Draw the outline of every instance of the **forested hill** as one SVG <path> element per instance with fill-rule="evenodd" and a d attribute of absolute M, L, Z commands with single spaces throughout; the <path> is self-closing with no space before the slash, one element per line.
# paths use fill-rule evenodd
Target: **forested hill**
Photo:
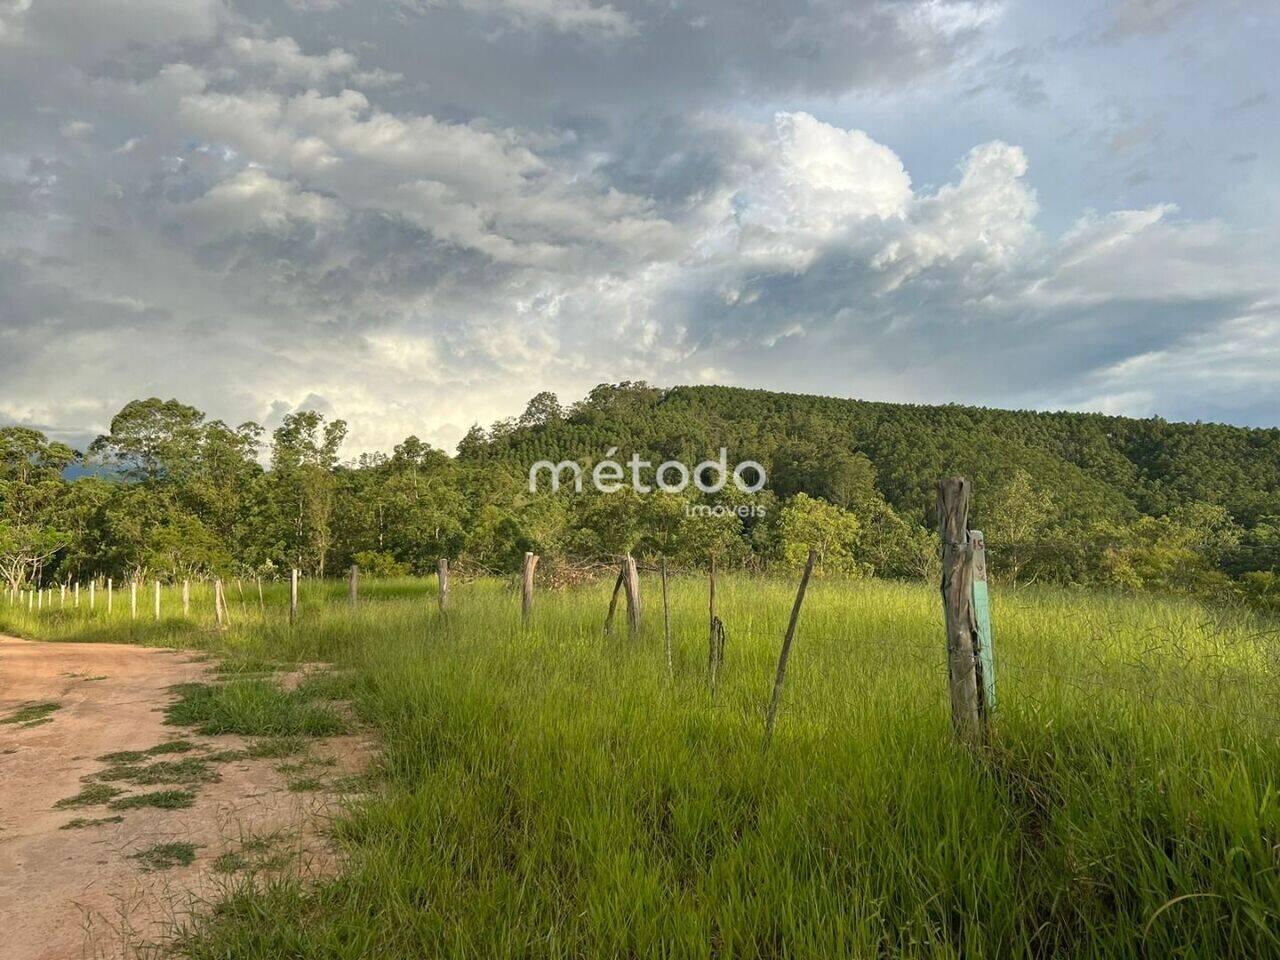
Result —
<path fill-rule="evenodd" d="M 500 459 L 524 467 L 538 459 L 596 461 L 615 446 L 620 460 L 636 451 L 654 460 L 677 459 L 693 464 L 725 445 L 731 462 L 754 458 L 769 470 L 769 488 L 784 497 L 801 491 L 838 503 L 849 498 L 841 486 L 858 482 L 859 467 L 869 461 L 876 489 L 899 513 L 924 521 L 939 477 L 958 472 L 974 480 L 976 513 L 1021 470 L 1038 490 L 1052 498 L 1058 519 L 1065 522 L 1130 521 L 1142 516 L 1165 517 L 1199 504 L 1222 506 L 1236 523 L 1247 529 L 1280 512 L 1280 429 L 1252 429 L 1219 424 L 1181 423 L 1084 413 L 1048 413 L 955 406 L 896 404 L 712 386 L 659 389 L 640 384 L 602 385 L 565 413 L 549 394 L 536 396 L 522 417 L 473 431 L 458 447 L 462 460 Z"/>
<path fill-rule="evenodd" d="M 636 554 L 697 568 L 714 555 L 724 566 L 791 567 L 818 547 L 824 574 L 934 578 L 939 554 L 932 514 L 936 482 L 950 473 L 968 476 L 976 489 L 972 520 L 985 531 L 995 577 L 1243 598 L 1280 610 L 1280 431 L 1090 415 L 887 404 L 717 387 L 659 388 L 624 382 L 600 387 L 566 409 L 548 392 L 532 397 L 522 415 L 469 431 L 453 458 L 414 437 L 351 463 L 340 457 L 347 424 L 307 410 L 292 412 L 269 434 L 255 422 L 231 426 L 179 401 L 154 398 L 129 402 L 85 453 L 23 427 L 0 427 L 0 577 L 14 590 L 99 577 L 280 576 L 292 567 L 321 578 L 355 563 L 370 576 L 431 572 L 441 556 L 458 561 L 458 568 L 503 572 L 518 569 L 526 550 L 543 556 L 546 571 Z M 648 493 L 529 486 L 530 467 L 539 460 L 578 462 L 585 470 L 602 461 L 650 460 L 643 483 L 652 484 L 656 464 L 673 459 L 692 468 L 723 448 L 729 464 L 757 460 L 768 472 L 765 489 L 749 497 L 731 483 L 719 492 Z M 88 471 L 73 481 L 66 474 L 72 466 Z"/>

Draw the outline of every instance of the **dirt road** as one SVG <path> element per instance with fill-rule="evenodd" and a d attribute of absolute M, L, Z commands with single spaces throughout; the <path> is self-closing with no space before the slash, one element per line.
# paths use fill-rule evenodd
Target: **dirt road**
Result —
<path fill-rule="evenodd" d="M 193 805 L 185 809 L 112 808 L 105 802 L 70 809 L 54 806 L 80 793 L 108 765 L 98 757 L 120 751 L 143 751 L 179 737 L 195 744 L 203 757 L 244 747 L 238 737 L 201 737 L 165 724 L 162 710 L 173 698 L 170 685 L 206 679 L 207 664 L 186 653 L 106 644 L 36 643 L 0 637 L 0 938 L 0 955 L 9 960 L 64 960 L 161 955 L 153 946 L 203 902 L 215 901 L 227 885 L 252 874 L 258 862 L 269 861 L 268 869 L 328 870 L 334 862 L 322 839 L 324 820 L 335 811 L 335 794 L 321 790 L 290 792 L 280 760 L 235 759 L 217 764 L 217 782 L 200 784 Z M 310 751 L 338 772 L 355 770 L 368 754 L 367 744 L 347 736 L 320 743 Z M 194 847 L 193 863 L 157 864 L 155 850 L 173 852 L 186 843 Z"/>

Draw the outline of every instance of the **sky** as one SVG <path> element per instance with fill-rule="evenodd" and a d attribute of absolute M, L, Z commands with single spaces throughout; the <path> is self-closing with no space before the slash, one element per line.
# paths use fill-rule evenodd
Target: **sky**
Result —
<path fill-rule="evenodd" d="M 1271 0 L 610 0 L 0 0 L 0 422 L 26 424 L 73 443 L 87 443 L 129 399 L 174 396 L 232 424 L 252 419 L 272 429 L 290 412 L 311 408 L 349 421 L 348 454 L 390 447 L 411 433 L 450 451 L 470 424 L 515 415 L 541 389 L 575 401 L 600 382 L 642 379 L 658 385 L 713 383 L 882 400 L 1085 411 L 1280 426 L 1280 88 L 1274 66 L 1280 13 Z"/>

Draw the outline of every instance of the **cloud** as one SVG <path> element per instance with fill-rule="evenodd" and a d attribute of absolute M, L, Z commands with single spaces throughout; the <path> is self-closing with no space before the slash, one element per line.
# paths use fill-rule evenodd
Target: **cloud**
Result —
<path fill-rule="evenodd" d="M 1002 57 L 974 49 L 1005 20 L 996 3 L 763 0 L 749 17 L 727 0 L 679 4 L 465 0 L 384 8 L 334 2 L 149 5 L 0 2 L 0 79 L 12 93 L 0 107 L 7 134 L 0 158 L 0 419 L 49 424 L 70 436 L 103 429 L 112 413 L 135 395 L 178 395 L 232 422 L 321 404 L 352 421 L 350 451 L 389 446 L 411 431 L 448 446 L 470 422 L 510 414 L 540 387 L 578 396 L 603 379 L 708 380 L 899 399 L 1183 409 L 1193 404 L 1177 380 L 1199 351 L 1224 373 L 1195 378 L 1195 403 L 1252 418 L 1280 394 L 1257 375 L 1276 348 L 1275 236 L 1173 206 L 1041 212 L 1063 166 L 1050 152 L 957 119 L 942 159 L 858 121 L 869 102 L 936 95 L 920 81 L 1026 87 L 1038 103 L 1029 45 Z M 1141 121 L 1119 109 L 1113 133 Z"/>

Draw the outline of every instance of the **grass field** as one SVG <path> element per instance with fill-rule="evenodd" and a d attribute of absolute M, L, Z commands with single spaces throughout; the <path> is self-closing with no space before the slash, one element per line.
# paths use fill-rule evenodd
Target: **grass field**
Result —
<path fill-rule="evenodd" d="M 996 590 L 993 600 L 998 700 L 988 748 L 975 754 L 958 747 L 950 732 L 938 591 L 925 585 L 818 580 L 809 591 L 772 747 L 762 754 L 763 716 L 795 582 L 724 577 L 717 592 L 728 635 L 726 663 L 714 703 L 707 688 L 705 583 L 677 577 L 671 586 L 676 657 L 667 673 L 657 580 L 646 577 L 643 635 L 602 636 L 609 583 L 539 595 L 531 628 L 520 627 L 518 595 L 500 581 L 456 582 L 447 620 L 436 610 L 433 586 L 422 581 L 366 581 L 358 608 L 346 604 L 344 583 L 304 585 L 301 623 L 288 627 L 283 586 L 269 587 L 264 617 L 247 583 L 244 608 L 231 586 L 232 627 L 214 631 L 209 592 L 193 591 L 194 618 L 151 621 L 150 593 L 131 622 L 127 595 L 116 594 L 114 615 L 55 609 L 36 617 L 0 602 L 0 629 L 17 635 L 201 647 L 226 659 L 226 709 L 250 714 L 276 695 L 260 676 L 269 664 L 322 659 L 344 669 L 328 679 L 385 744 L 377 785 L 336 824 L 350 868 L 316 889 L 291 882 L 234 892 L 183 944 L 197 958 L 424 957 L 1256 957 L 1280 954 L 1280 642 L 1276 623 L 1177 601 L 1026 588 Z"/>

